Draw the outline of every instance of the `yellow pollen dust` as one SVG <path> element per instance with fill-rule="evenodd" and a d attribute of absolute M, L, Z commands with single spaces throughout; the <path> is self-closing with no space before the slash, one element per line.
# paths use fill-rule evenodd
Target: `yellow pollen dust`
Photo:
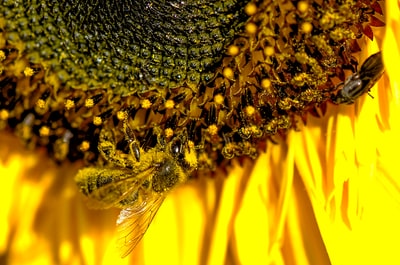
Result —
<path fill-rule="evenodd" d="M 85 107 L 90 108 L 92 108 L 94 106 L 94 102 L 93 99 L 89 99 L 91 98 L 85 100 Z"/>
<path fill-rule="evenodd" d="M 0 50 L 0 62 L 5 60 L 6 58 L 4 51 Z"/>
<path fill-rule="evenodd" d="M 141 101 L 141 107 L 144 109 L 149 109 L 151 107 L 152 103 L 149 101 L 151 100 L 145 99 Z"/>
<path fill-rule="evenodd" d="M 232 46 L 229 46 L 227 50 L 227 54 L 231 56 L 235 56 L 239 54 L 239 50 L 240 51 L 238 46 L 234 45 L 230 45 Z"/>
<path fill-rule="evenodd" d="M 65 108 L 68 110 L 72 109 L 75 105 L 74 101 L 70 99 L 67 99 L 64 104 L 65 104 Z"/>
<path fill-rule="evenodd" d="M 303 13 L 307 11 L 309 7 L 309 6 L 308 2 L 304 1 L 300 1 L 299 3 L 298 1 L 297 9 L 301 12 Z"/>
<path fill-rule="evenodd" d="M 270 46 L 266 46 L 268 47 L 265 47 L 264 52 L 266 56 L 272 56 L 275 52 L 274 47 Z"/>
<path fill-rule="evenodd" d="M 173 100 L 169 99 L 170 100 L 166 100 L 164 104 L 166 109 L 173 109 L 175 104 Z"/>
<path fill-rule="evenodd" d="M 307 73 L 301 73 L 293 77 L 293 79 L 299 82 L 302 81 L 306 80 L 308 77 Z"/>
<path fill-rule="evenodd" d="M 247 33 L 251 35 L 255 34 L 257 31 L 257 25 L 254 23 L 250 22 L 246 24 L 245 29 L 246 33 Z"/>
<path fill-rule="evenodd" d="M 34 70 L 32 68 L 28 67 L 26 67 L 23 72 L 26 77 L 30 77 L 33 76 L 34 72 Z"/>
<path fill-rule="evenodd" d="M 254 133 L 259 131 L 259 128 L 257 126 L 254 125 L 250 126 L 251 133 L 252 131 Z"/>
<path fill-rule="evenodd" d="M 227 67 L 223 69 L 223 73 L 224 77 L 228 78 L 229 79 L 233 79 L 234 77 L 234 73 L 232 69 L 233 68 Z"/>
<path fill-rule="evenodd" d="M 197 160 L 197 156 L 195 151 L 185 150 L 184 157 L 185 161 L 191 166 L 189 167 L 196 167 L 198 162 Z"/>
<path fill-rule="evenodd" d="M 218 131 L 218 127 L 214 124 L 210 125 L 207 129 L 208 133 L 211 135 L 217 135 Z"/>
<path fill-rule="evenodd" d="M 311 32 L 313 27 L 311 23 L 309 22 L 304 22 L 303 24 L 302 22 L 301 28 L 304 33 L 309 33 Z"/>
<path fill-rule="evenodd" d="M 169 128 L 166 128 L 164 131 L 166 137 L 169 138 L 173 136 L 174 134 L 174 133 L 173 129 Z"/>
<path fill-rule="evenodd" d="M 127 119 L 128 117 L 128 116 L 127 112 L 123 111 L 119 111 L 118 110 L 117 115 L 118 120 L 122 121 Z"/>
<path fill-rule="evenodd" d="M 0 111 L 0 120 L 7 120 L 9 118 L 9 114 L 8 110 L 3 109 L 1 110 Z"/>
<path fill-rule="evenodd" d="M 255 108 L 252 106 L 248 106 L 245 108 L 245 112 L 247 116 L 251 116 L 254 115 L 255 111 Z"/>
<path fill-rule="evenodd" d="M 240 131 L 244 134 L 249 135 L 251 133 L 251 129 L 248 127 L 244 127 L 240 128 Z"/>
<path fill-rule="evenodd" d="M 195 146 L 194 142 L 190 140 L 187 142 L 189 149 L 193 149 Z"/>
<path fill-rule="evenodd" d="M 267 78 L 265 78 L 261 80 L 261 86 L 262 88 L 267 89 L 271 87 L 271 80 Z"/>
<path fill-rule="evenodd" d="M 90 143 L 89 142 L 85 140 L 85 141 L 82 142 L 79 146 L 79 150 L 83 152 L 87 151 L 87 149 L 88 151 L 90 147 Z"/>
<path fill-rule="evenodd" d="M 44 137 L 49 136 L 50 132 L 50 128 L 47 126 L 42 126 L 39 130 L 39 132 L 40 136 Z"/>
<path fill-rule="evenodd" d="M 39 99 L 36 103 L 36 106 L 43 109 L 45 108 L 46 103 L 43 99 Z"/>
<path fill-rule="evenodd" d="M 219 105 L 222 105 L 224 103 L 224 99 L 223 95 L 219 94 L 218 94 L 214 96 L 214 102 Z"/>
<path fill-rule="evenodd" d="M 102 124 L 102 120 L 100 116 L 96 116 L 95 118 L 94 116 L 93 123 L 94 125 L 98 126 Z"/>
<path fill-rule="evenodd" d="M 257 11 L 257 7 L 254 3 L 250 3 L 246 5 L 244 11 L 245 9 L 245 13 L 249 16 L 250 16 L 254 15 Z"/>

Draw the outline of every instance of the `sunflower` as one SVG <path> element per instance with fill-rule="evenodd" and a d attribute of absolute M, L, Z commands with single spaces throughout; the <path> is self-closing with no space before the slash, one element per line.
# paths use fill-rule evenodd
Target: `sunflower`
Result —
<path fill-rule="evenodd" d="M 358 39 L 361 49 L 359 61 L 363 62 L 370 55 L 382 49 L 386 72 L 370 92 L 371 97 L 363 96 L 351 105 L 333 105 L 321 91 L 332 85 L 316 67 L 307 68 L 309 76 L 303 75 L 288 66 L 293 75 L 292 91 L 276 101 L 283 104 L 271 120 L 291 116 L 292 111 L 303 118 L 270 134 L 268 144 L 261 141 L 246 147 L 244 140 L 235 150 L 240 149 L 239 159 L 226 160 L 228 146 L 220 143 L 234 143 L 245 134 L 250 117 L 241 122 L 242 115 L 250 113 L 249 94 L 254 95 L 256 90 L 250 89 L 238 98 L 233 114 L 239 122 L 217 127 L 228 135 L 229 140 L 213 137 L 210 127 L 226 114 L 214 118 L 211 114 L 218 101 L 208 89 L 193 92 L 189 80 L 191 75 L 196 76 L 196 70 L 159 74 L 157 86 L 163 85 L 166 77 L 174 77 L 164 84 L 171 89 L 188 84 L 182 94 L 146 95 L 127 103 L 146 109 L 158 105 L 170 119 L 163 120 L 162 129 L 174 128 L 176 134 L 181 128 L 168 125 L 182 123 L 184 114 L 174 119 L 166 101 L 159 101 L 162 96 L 173 98 L 178 105 L 177 95 L 184 102 L 194 94 L 203 92 L 202 103 L 214 97 L 214 104 L 204 104 L 206 114 L 197 116 L 206 125 L 201 132 L 207 134 L 206 150 L 211 155 L 204 163 L 203 172 L 169 193 L 142 240 L 127 258 L 121 259 L 117 248 L 115 222 L 118 210 L 89 210 L 73 179 L 79 169 L 93 163 L 105 164 L 97 149 L 99 127 L 112 124 L 110 116 L 115 115 L 114 124 L 133 112 L 124 105 L 97 97 L 101 90 L 82 92 L 89 83 L 99 87 L 123 83 L 124 78 L 107 78 L 105 82 L 78 69 L 72 74 L 66 68 L 52 68 L 51 50 L 45 49 L 38 54 L 33 45 L 30 59 L 9 49 L 2 55 L 15 61 L 14 68 L 1 69 L 2 101 L 0 112 L 0 148 L 3 203 L 0 250 L 1 264 L 198 264 L 396 264 L 400 258 L 396 242 L 400 235 L 400 184 L 397 179 L 396 151 L 399 144 L 396 118 L 398 90 L 396 58 L 400 59 L 399 38 L 399 3 L 386 0 L 384 9 L 386 26 L 369 33 L 370 26 L 362 28 L 364 34 L 374 39 Z M 237 49 L 250 49 L 243 40 L 243 34 L 251 38 L 260 27 L 267 31 L 262 12 L 280 15 L 278 8 L 266 11 L 270 1 L 254 1 L 254 5 L 235 5 L 238 1 L 227 1 L 226 6 L 213 1 L 214 8 L 229 12 L 229 5 L 235 6 L 227 17 L 239 19 L 228 32 L 227 53 L 222 66 L 211 72 L 205 63 L 215 64 L 222 58 L 212 58 L 192 67 L 205 67 L 198 78 L 191 81 L 200 83 L 218 76 L 210 82 L 222 92 L 222 84 L 258 82 L 262 88 L 268 90 L 270 86 L 263 70 L 253 70 L 259 77 L 245 78 L 247 56 L 234 56 Z M 45 113 L 55 105 L 46 92 L 50 85 L 56 91 L 64 108 L 70 110 L 81 104 L 90 105 L 89 98 L 97 105 L 91 112 L 92 124 L 73 118 L 71 112 L 63 118 Z M 320 18 L 318 23 L 305 17 L 300 27 L 293 21 L 277 20 L 306 35 L 320 26 L 329 27 L 329 19 L 341 19 L 327 16 Z M 40 92 L 25 91 L 33 98 L 21 102 L 14 101 L 12 92 L 27 84 L 35 84 Z M 292 92 L 312 79 L 315 98 L 306 102 Z M 300 14 L 313 5 L 300 0 L 296 6 L 284 0 L 275 3 L 282 10 L 297 8 Z M 129 85 L 133 90 L 123 87 L 115 93 L 127 95 L 143 89 L 141 81 Z M 256 54 L 272 61 L 277 50 L 271 50 L 268 41 L 262 45 L 264 55 Z M 25 114 L 30 108 L 54 122 L 36 124 L 38 117 Z M 337 55 L 334 45 L 332 52 L 350 68 L 356 64 L 346 55 Z M 100 66 L 94 72 L 102 76 L 111 67 L 101 63 L 101 58 L 94 58 Z M 0 21 L 2 33 L 24 24 L 4 26 L 4 16 Z M 4 6 L 24 6 L 18 1 L 5 1 Z M 299 115 L 301 109 L 308 113 L 318 110 L 323 115 Z M 15 49 L 28 46 L 33 43 L 13 42 Z M 49 65 L 38 64 L 34 60 L 47 57 Z M 283 43 L 276 41 L 279 52 L 288 49 Z M 138 140 L 142 142 L 147 137 L 138 130 Z M 228 126 L 242 134 L 229 135 Z M 332 65 L 329 55 L 321 65 Z M 65 126 L 68 130 L 56 130 L 55 124 Z M 246 32 L 240 35 L 230 35 L 232 30 Z M 94 134 L 93 140 L 82 136 L 86 133 Z M 82 134 L 76 127 L 88 125 Z M 153 80 L 147 76 L 147 86 L 153 85 Z M 343 80 L 344 72 L 338 71 L 337 77 Z M 298 53 L 296 58 L 312 60 Z M 289 111 L 283 111 L 284 104 L 290 104 Z M 11 16 L 15 10 L 11 8 L 5 14 Z M 349 33 L 344 30 L 329 37 Z M 311 102 L 313 106 L 321 104 L 322 108 L 309 108 Z M 213 45 L 211 54 L 221 48 Z M 256 147 L 258 152 L 243 152 Z M 31 23 L 37 17 L 30 13 Z M 376 1 L 370 4 L 377 10 Z M 343 1 L 344 9 L 350 1 Z M 293 36 L 287 31 L 282 36 Z M 78 91 L 69 97 L 69 91 Z M 48 32 L 55 29 L 48 25 Z M 222 114 L 223 108 L 215 107 Z M 68 57 L 63 63 L 71 63 Z M 41 83 L 45 73 L 47 80 Z M 17 111 L 10 111 L 12 105 Z"/>

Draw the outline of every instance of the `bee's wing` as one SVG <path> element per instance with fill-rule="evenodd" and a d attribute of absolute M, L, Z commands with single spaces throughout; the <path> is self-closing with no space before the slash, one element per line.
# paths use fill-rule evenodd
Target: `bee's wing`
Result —
<path fill-rule="evenodd" d="M 140 205 L 135 206 L 126 208 L 121 211 L 118 218 L 117 223 L 118 235 L 117 242 L 117 246 L 120 252 L 122 258 L 128 255 L 135 247 L 142 238 L 162 203 L 165 197 L 162 193 L 151 192 L 153 193 L 147 195 Z"/>
<path fill-rule="evenodd" d="M 90 208 L 103 208 L 118 207 L 118 203 L 130 196 L 134 196 L 151 175 L 153 170 L 149 169 L 139 173 L 130 170 L 122 169 L 115 169 L 109 168 L 105 169 L 97 168 L 86 168 L 79 172 L 76 178 L 78 185 L 87 197 L 87 203 Z"/>

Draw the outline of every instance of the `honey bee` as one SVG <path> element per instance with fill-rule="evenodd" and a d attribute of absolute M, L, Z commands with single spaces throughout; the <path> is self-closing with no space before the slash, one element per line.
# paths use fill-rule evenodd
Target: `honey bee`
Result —
<path fill-rule="evenodd" d="M 157 132 L 157 145 L 147 150 L 142 150 L 131 129 L 125 123 L 124 128 L 124 136 L 129 145 L 129 154 L 119 152 L 116 148 L 113 132 L 103 128 L 100 133 L 98 149 L 100 153 L 110 165 L 105 167 L 90 167 L 80 170 L 76 176 L 75 180 L 80 190 L 88 199 L 89 205 L 93 208 L 105 208 L 116 207 L 122 209 L 117 220 L 117 246 L 120 251 L 121 257 L 125 257 L 134 249 L 145 233 L 156 213 L 169 191 L 180 184 L 186 182 L 190 174 L 197 166 L 197 155 L 194 149 L 189 147 L 185 137 L 179 136 L 166 143 L 160 132 Z"/>
<path fill-rule="evenodd" d="M 343 85 L 342 89 L 339 90 L 337 94 L 332 97 L 332 102 L 336 104 L 352 104 L 359 97 L 363 94 L 368 92 L 372 87 L 379 79 L 382 75 L 384 71 L 384 65 L 382 59 L 382 53 L 378 52 L 368 57 L 362 65 L 360 70 L 348 77 L 344 83 L 339 85 Z"/>

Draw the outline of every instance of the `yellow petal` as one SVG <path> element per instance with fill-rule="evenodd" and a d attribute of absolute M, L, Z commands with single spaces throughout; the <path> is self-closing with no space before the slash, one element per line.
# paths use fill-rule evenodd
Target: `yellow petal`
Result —
<path fill-rule="evenodd" d="M 295 161 L 310 197 L 315 215 L 332 264 L 394 264 L 400 259 L 400 255 L 396 247 L 400 232 L 398 225 L 400 221 L 400 187 L 398 162 L 396 158 L 400 146 L 399 135 L 399 88 L 398 84 L 399 38 L 397 33 L 399 28 L 399 9 L 396 1 L 387 1 L 388 16 L 386 33 L 383 49 L 386 72 L 384 76 L 372 90 L 373 99 L 365 97 L 350 106 L 330 106 L 326 116 L 321 119 L 309 118 L 306 126 L 301 133 L 291 132 L 293 145 L 297 146 Z M 377 51 L 377 44 L 374 42 L 369 45 L 363 58 Z"/>

